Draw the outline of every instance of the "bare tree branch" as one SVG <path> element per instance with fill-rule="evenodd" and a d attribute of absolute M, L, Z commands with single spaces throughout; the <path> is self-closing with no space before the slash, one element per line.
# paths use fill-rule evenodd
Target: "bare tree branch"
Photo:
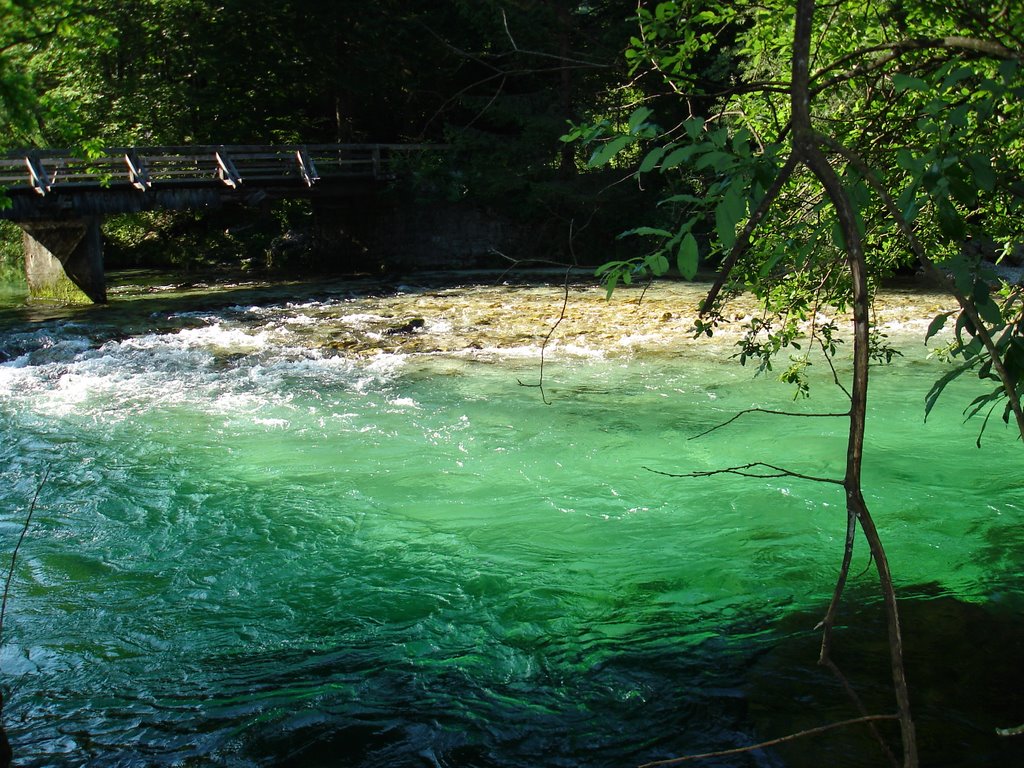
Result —
<path fill-rule="evenodd" d="M 674 478 L 693 478 L 708 477 L 723 474 L 732 474 L 744 477 L 759 479 L 766 479 L 786 477 L 814 482 L 833 484 L 842 486 L 844 481 L 834 478 L 819 477 L 796 472 L 763 462 L 753 462 L 746 464 L 732 467 L 686 473 L 673 473 L 654 469 L 645 466 L 644 469 L 653 473 Z M 756 472 L 750 471 L 761 466 L 771 472 Z"/>
<path fill-rule="evenodd" d="M 847 678 L 830 657 L 818 662 L 829 670 L 838 681 L 862 717 L 870 717 L 861 699 Z M 882 752 L 894 768 L 899 768 L 899 763 L 894 753 L 878 729 L 875 721 L 871 721 L 866 724 L 878 743 Z"/>
<path fill-rule="evenodd" d="M 505 31 L 514 52 L 526 55 L 552 59 L 586 68 L 609 68 L 611 65 L 603 63 L 568 57 L 560 55 L 520 48 L 512 36 L 505 11 L 502 8 L 501 13 Z"/>
<path fill-rule="evenodd" d="M 8 571 L 0 604 L 0 644 L 3 640 L 3 626 L 9 594 L 19 550 L 26 536 L 37 504 L 38 498 L 47 480 L 51 468 L 47 466 L 34 494 L 19 538 L 12 552 L 10 565 Z"/>
<path fill-rule="evenodd" d="M 734 422 L 743 416 L 750 413 L 762 413 L 774 415 L 803 418 L 845 418 L 849 416 L 849 412 L 837 413 L 803 413 L 773 410 L 761 408 L 749 408 L 736 413 L 733 417 L 702 432 L 692 436 L 688 439 L 694 440 L 705 436 Z"/>
<path fill-rule="evenodd" d="M 692 755 L 644 763 L 638 768 L 659 768 L 676 765 L 686 762 L 748 753 L 752 751 L 774 746 L 839 728 L 864 723 L 898 719 L 899 715 L 869 715 L 817 727 L 745 747 L 731 749 Z"/>

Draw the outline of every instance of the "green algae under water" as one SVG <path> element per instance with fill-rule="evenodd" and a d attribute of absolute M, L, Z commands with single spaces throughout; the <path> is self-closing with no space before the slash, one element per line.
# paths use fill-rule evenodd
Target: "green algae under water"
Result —
<path fill-rule="evenodd" d="M 406 351 L 388 325 L 423 307 L 423 291 L 405 287 L 406 303 L 380 315 L 383 294 L 246 292 L 215 303 L 208 296 L 156 305 L 125 292 L 121 309 L 4 317 L 0 378 L 0 543 L 11 552 L 43 472 L 49 470 L 14 575 L 0 659 L 7 725 L 20 766 L 618 766 L 743 745 L 858 714 L 846 700 L 824 701 L 828 681 L 816 676 L 813 627 L 827 604 L 841 553 L 845 514 L 840 489 L 791 479 L 674 478 L 652 471 L 693 472 L 763 460 L 815 476 L 841 474 L 846 421 L 748 415 L 699 439 L 690 438 L 750 407 L 832 412 L 844 407 L 819 364 L 810 401 L 793 402 L 790 388 L 738 366 L 721 344 L 612 353 L 577 336 L 545 357 L 544 391 L 537 389 L 543 323 L 533 338 L 501 347 L 481 324 L 458 349 Z M 864 487 L 908 603 L 908 637 L 937 637 L 911 664 L 911 692 L 921 720 L 925 765 L 1014 764 L 1024 747 L 993 732 L 1024 721 L 1020 673 L 1022 618 L 1020 445 L 998 421 L 976 449 L 977 422 L 962 424 L 961 408 L 979 392 L 971 381 L 956 384 L 926 425 L 922 399 L 943 367 L 928 356 L 920 335 L 892 336 L 905 355 L 873 373 Z M 855 578 L 843 636 L 859 643 L 847 671 L 874 696 L 885 683 L 884 626 L 877 614 L 873 570 Z M 877 747 L 836 734 L 808 741 L 798 752 L 757 752 L 716 765 L 879 765 Z M 497 301 L 500 327 L 537 291 L 467 286 L 411 335 L 468 338 L 453 308 Z M 855 571 L 869 566 L 860 542 Z M 541 292 L 558 309 L 558 291 Z"/>

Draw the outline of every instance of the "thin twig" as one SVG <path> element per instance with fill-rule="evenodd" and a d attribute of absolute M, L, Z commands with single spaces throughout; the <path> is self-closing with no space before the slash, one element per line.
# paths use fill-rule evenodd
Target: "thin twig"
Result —
<path fill-rule="evenodd" d="M 505 31 L 514 52 L 531 56 L 553 59 L 558 61 L 570 63 L 578 67 L 601 68 L 609 68 L 611 65 L 604 63 L 575 58 L 539 51 L 520 48 L 512 36 L 510 29 L 506 12 L 502 8 L 501 13 Z"/>
<path fill-rule="evenodd" d="M 734 474 L 739 476 L 760 479 L 787 477 L 815 482 L 827 483 L 841 486 L 845 483 L 840 479 L 819 477 L 796 472 L 763 462 L 753 462 L 748 464 L 713 470 L 698 471 L 687 473 L 672 473 L 647 467 L 642 467 L 647 471 L 664 476 L 678 478 L 694 478 L 709 477 L 722 474 Z M 748 471 L 758 467 L 762 467 L 772 471 L 770 473 L 760 473 Z"/>
<path fill-rule="evenodd" d="M 546 406 L 552 403 L 547 398 L 544 389 L 544 373 L 546 348 L 555 332 L 566 317 L 566 311 L 569 298 L 569 277 L 573 268 L 571 265 L 566 271 L 563 286 L 563 301 L 558 318 L 549 330 L 541 345 L 538 380 L 536 384 L 524 383 L 521 379 L 516 379 L 520 386 L 540 389 L 541 399 Z"/>
<path fill-rule="evenodd" d="M 34 494 L 19 538 L 13 550 L 3 592 L 2 601 L 0 601 L 0 644 L 3 640 L 3 626 L 10 589 L 15 569 L 16 561 L 20 547 L 26 536 L 35 510 L 38 498 L 47 480 L 51 468 L 47 466 Z"/>
<path fill-rule="evenodd" d="M 844 384 L 840 380 L 831 355 L 827 351 L 822 340 L 819 337 L 817 340 L 821 348 L 826 361 L 831 371 L 835 385 L 847 396 L 847 398 L 852 400 L 851 394 Z M 843 415 L 850 415 L 848 413 Z"/>
<path fill-rule="evenodd" d="M 869 715 L 821 726 L 745 747 L 736 748 L 650 762 L 640 765 L 639 768 L 658 768 L 698 760 L 748 753 L 752 751 L 778 745 L 801 738 L 814 735 L 838 728 L 869 722 L 885 720 L 899 720 L 899 715 Z"/>
<path fill-rule="evenodd" d="M 565 318 L 570 295 L 570 276 L 576 267 L 574 263 L 567 266 L 562 283 L 563 299 L 558 318 L 548 331 L 541 345 L 538 382 L 534 384 L 526 383 L 519 379 L 516 380 L 520 386 L 540 389 L 542 401 L 547 405 L 552 404 L 547 398 L 544 389 L 544 372 L 546 361 L 546 349 L 552 337 Z M 513 262 L 513 267 L 521 263 L 496 250 L 492 251 Z M 569 239 L 571 252 L 572 247 L 574 220 L 571 219 Z M 575 263 L 575 256 L 573 252 L 573 260 Z"/>
<path fill-rule="evenodd" d="M 761 408 L 749 408 L 737 413 L 731 418 L 700 433 L 692 436 L 688 439 L 693 440 L 703 437 L 712 432 L 727 426 L 746 414 L 753 413 L 763 413 L 771 415 L 805 418 L 845 418 L 849 416 L 849 412 L 835 413 L 803 413 L 773 410 Z"/>
<path fill-rule="evenodd" d="M 701 315 L 706 314 L 712 309 L 721 290 L 737 262 L 750 246 L 750 239 L 754 231 L 771 208 L 774 201 L 798 165 L 798 158 L 795 153 L 791 153 L 773 182 L 739 234 L 729 254 L 722 262 L 718 276 L 701 305 Z"/>

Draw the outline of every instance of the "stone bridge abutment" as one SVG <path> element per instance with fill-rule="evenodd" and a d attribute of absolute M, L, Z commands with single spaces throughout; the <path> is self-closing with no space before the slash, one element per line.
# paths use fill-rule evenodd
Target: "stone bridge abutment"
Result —
<path fill-rule="evenodd" d="M 36 220 L 19 222 L 23 232 L 23 246 L 25 271 L 31 297 L 71 303 L 103 303 L 107 300 L 103 264 L 103 246 L 99 215 L 81 218 L 65 220 Z"/>

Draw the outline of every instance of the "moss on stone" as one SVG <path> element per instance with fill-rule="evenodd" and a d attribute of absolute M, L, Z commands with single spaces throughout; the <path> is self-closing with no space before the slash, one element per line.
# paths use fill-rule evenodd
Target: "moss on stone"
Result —
<path fill-rule="evenodd" d="M 30 300 L 66 304 L 90 304 L 95 303 L 65 275 L 57 279 L 41 284 L 30 285 Z"/>

